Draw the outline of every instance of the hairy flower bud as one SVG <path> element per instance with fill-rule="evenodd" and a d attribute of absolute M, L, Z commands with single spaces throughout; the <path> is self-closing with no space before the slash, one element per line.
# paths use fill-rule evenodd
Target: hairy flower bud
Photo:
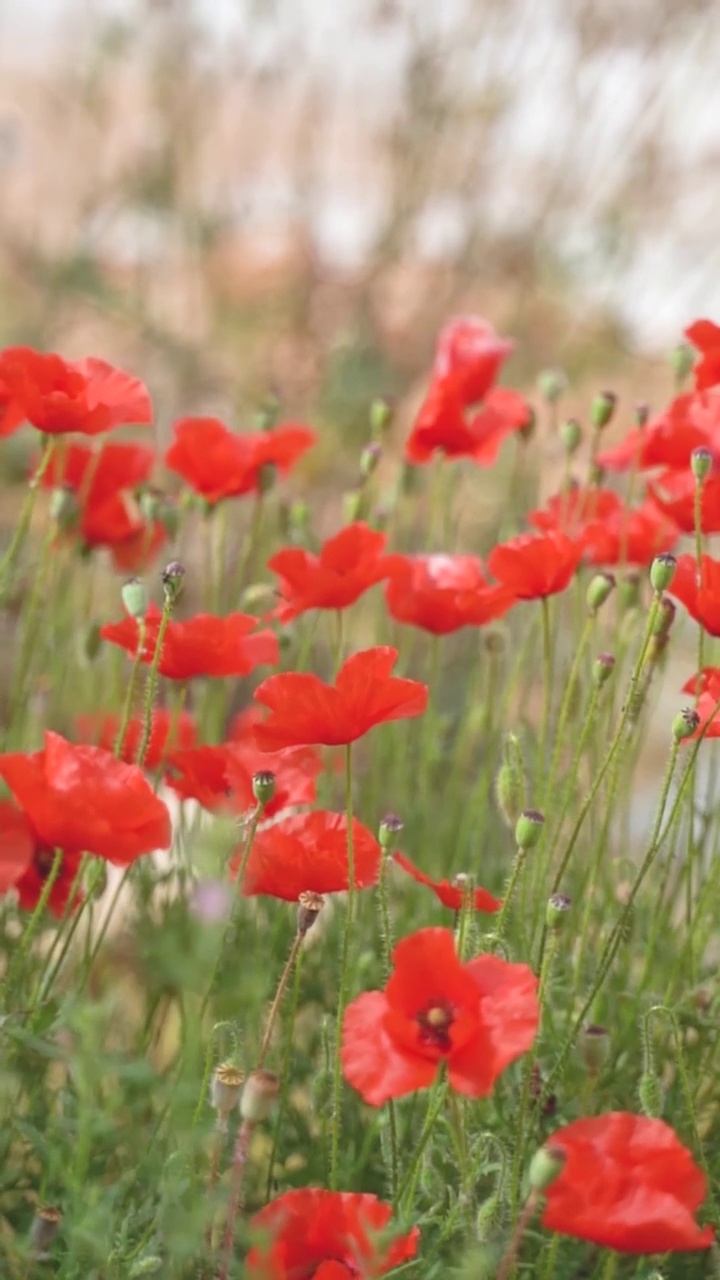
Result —
<path fill-rule="evenodd" d="M 694 735 L 700 724 L 700 717 L 696 710 L 688 707 L 683 709 L 674 716 L 672 723 L 672 736 L 675 742 L 678 743 Z"/>
<path fill-rule="evenodd" d="M 590 415 L 592 424 L 596 430 L 601 430 L 609 424 L 613 417 L 617 404 L 617 395 L 611 391 L 602 391 L 592 399 Z"/>
<path fill-rule="evenodd" d="M 496 777 L 495 788 L 497 803 L 504 820 L 509 827 L 514 828 L 523 806 L 525 790 L 524 770 L 519 741 L 515 734 L 509 733 L 505 739 L 503 749 L 503 761 Z"/>
<path fill-rule="evenodd" d="M 274 798 L 276 791 L 276 776 L 272 771 L 266 770 L 262 770 L 255 773 L 252 778 L 252 785 L 253 795 L 257 803 L 261 808 L 265 808 Z"/>
<path fill-rule="evenodd" d="M 537 845 L 541 837 L 545 821 L 544 817 L 538 810 L 525 810 L 520 815 L 517 821 L 515 831 L 515 838 L 518 849 L 525 851 L 532 849 Z"/>
<path fill-rule="evenodd" d="M 528 1183 L 531 1191 L 541 1193 L 548 1189 L 561 1173 L 567 1158 L 563 1149 L 558 1146 L 553 1146 L 551 1141 L 537 1150 L 531 1161 L 528 1173 Z"/>
<path fill-rule="evenodd" d="M 697 447 L 692 451 L 690 460 L 692 472 L 697 482 L 702 483 L 710 473 L 713 465 L 713 455 L 711 451 L 704 447 Z"/>
<path fill-rule="evenodd" d="M 171 561 L 164 569 L 161 575 L 166 601 L 173 602 L 177 599 L 182 589 L 183 581 L 185 573 L 185 569 L 179 561 Z"/>
<path fill-rule="evenodd" d="M 143 582 L 136 577 L 125 582 L 121 589 L 121 596 L 123 605 L 127 613 L 133 618 L 138 621 L 144 618 L 147 612 L 148 606 L 147 592 Z"/>
<path fill-rule="evenodd" d="M 259 1123 L 268 1118 L 279 1096 L 280 1090 L 280 1081 L 277 1075 L 269 1071 L 263 1069 L 253 1071 L 248 1077 L 243 1090 L 240 1102 L 240 1112 L 243 1119 L 253 1123 Z"/>
<path fill-rule="evenodd" d="M 394 814 L 386 814 L 379 824 L 378 839 L 380 845 L 383 850 L 389 850 L 396 843 L 396 838 L 403 829 L 404 825 L 400 817 Z"/>
<path fill-rule="evenodd" d="M 672 582 L 677 566 L 676 558 L 670 553 L 662 553 L 653 560 L 650 569 L 650 580 L 654 591 L 659 594 L 668 589 Z"/>
<path fill-rule="evenodd" d="M 546 926 L 551 932 L 558 933 L 564 929 L 568 914 L 572 906 L 572 900 L 567 896 L 560 893 L 554 893 L 549 897 L 546 908 Z"/>
<path fill-rule="evenodd" d="M 613 575 L 609 573 L 600 573 L 593 576 L 587 588 L 586 599 L 587 606 L 591 613 L 595 614 L 607 600 L 615 587 L 616 581 Z"/>
<path fill-rule="evenodd" d="M 569 418 L 562 423 L 559 428 L 559 435 L 567 454 L 571 456 L 575 454 L 580 446 L 582 441 L 582 429 L 578 420 L 574 418 Z"/>
<path fill-rule="evenodd" d="M 593 676 L 596 684 L 601 685 L 605 684 L 612 674 L 615 667 L 615 659 L 613 655 L 608 653 L 602 653 L 597 656 L 593 665 Z"/>

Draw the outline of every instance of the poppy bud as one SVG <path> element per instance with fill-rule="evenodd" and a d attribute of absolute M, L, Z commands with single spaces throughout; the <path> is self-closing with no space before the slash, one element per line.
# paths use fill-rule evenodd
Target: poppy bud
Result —
<path fill-rule="evenodd" d="M 676 558 L 670 553 L 660 553 L 652 562 L 650 569 L 650 581 L 655 592 L 659 594 L 668 589 L 672 582 L 677 566 Z"/>
<path fill-rule="evenodd" d="M 172 540 L 176 537 L 178 531 L 180 520 L 180 510 L 177 502 L 170 499 L 165 499 L 161 504 L 158 514 L 158 519 L 167 534 L 169 539 Z"/>
<path fill-rule="evenodd" d="M 696 480 L 700 483 L 706 479 L 712 469 L 713 461 L 713 455 L 709 449 L 702 447 L 698 447 L 693 450 L 691 454 L 691 466 L 692 472 Z"/>
<path fill-rule="evenodd" d="M 553 1146 L 551 1142 L 539 1148 L 536 1152 L 531 1161 L 528 1173 L 528 1184 L 532 1192 L 541 1193 L 548 1189 L 561 1173 L 567 1158 L 563 1149 L 558 1146 Z"/>
<path fill-rule="evenodd" d="M 593 676 L 596 684 L 599 685 L 605 684 L 612 674 L 615 666 L 615 660 L 614 656 L 608 653 L 602 653 L 597 656 L 593 665 Z"/>
<path fill-rule="evenodd" d="M 243 1090 L 240 1105 L 240 1112 L 243 1119 L 253 1123 L 258 1123 L 267 1119 L 271 1113 L 280 1092 L 280 1081 L 277 1075 L 264 1069 L 253 1071 L 248 1077 Z"/>
<path fill-rule="evenodd" d="M 560 438 L 564 446 L 567 453 L 572 456 L 578 449 L 582 441 L 582 429 L 578 420 L 574 418 L 566 419 L 560 426 L 559 431 Z"/>
<path fill-rule="evenodd" d="M 375 443 L 370 443 L 364 447 L 361 454 L 360 463 L 360 474 L 362 479 L 365 480 L 369 478 L 377 468 L 381 459 L 382 451 L 379 444 Z"/>
<path fill-rule="evenodd" d="M 315 892 L 306 890 L 301 892 L 298 899 L 297 928 L 298 933 L 304 937 L 313 926 L 324 905 L 324 899 L 322 895 Z"/>
<path fill-rule="evenodd" d="M 693 349 L 686 343 L 679 343 L 673 349 L 670 354 L 670 365 L 678 384 L 682 384 L 687 378 L 693 367 L 695 359 Z"/>
<path fill-rule="evenodd" d="M 590 416 L 592 424 L 596 430 L 601 430 L 609 424 L 614 414 L 617 404 L 617 396 L 611 391 L 603 391 L 594 397 L 591 406 Z"/>
<path fill-rule="evenodd" d="M 161 575 L 166 601 L 173 602 L 177 599 L 182 589 L 183 581 L 185 570 L 181 563 L 177 561 L 172 561 L 166 566 Z"/>
<path fill-rule="evenodd" d="M 79 513 L 79 506 L 75 492 L 70 486 L 62 486 L 53 489 L 50 500 L 50 519 L 64 531 L 70 530 L 76 525 Z"/>
<path fill-rule="evenodd" d="M 158 1255 L 147 1255 L 146 1257 L 138 1260 L 132 1265 L 128 1274 L 128 1280 L 140 1280 L 141 1277 L 149 1276 L 158 1274 L 164 1266 L 164 1259 Z"/>
<path fill-rule="evenodd" d="M 232 1063 L 223 1063 L 216 1068 L 213 1074 L 210 1085 L 210 1097 L 211 1105 L 221 1118 L 227 1118 L 238 1105 L 244 1077 L 241 1071 Z"/>
<path fill-rule="evenodd" d="M 696 710 L 692 708 L 684 708 L 673 717 L 672 726 L 672 736 L 675 742 L 678 743 L 692 736 L 697 730 L 700 724 L 700 717 Z"/>
<path fill-rule="evenodd" d="M 524 851 L 534 848 L 538 843 L 541 837 L 545 821 L 544 816 L 536 810 L 525 810 L 520 815 L 515 826 L 515 838 L 518 849 Z"/>
<path fill-rule="evenodd" d="M 563 371 L 558 369 L 549 369 L 540 374 L 538 380 L 538 387 L 542 396 L 548 404 L 554 405 L 559 401 L 567 387 L 567 380 Z"/>
<path fill-rule="evenodd" d="M 56 1238 L 64 1215 L 61 1209 L 55 1206 L 39 1206 L 36 1211 L 31 1225 L 29 1243 L 32 1256 L 38 1260 L 45 1260 L 52 1245 Z"/>
<path fill-rule="evenodd" d="M 609 573 L 600 573 L 593 576 L 588 586 L 586 594 L 586 601 L 588 609 L 594 614 L 598 611 L 607 600 L 615 587 L 616 583 L 614 576 Z"/>
<path fill-rule="evenodd" d="M 394 814 L 388 814 L 383 817 L 380 823 L 378 835 L 378 840 L 380 845 L 383 850 L 389 850 L 395 843 L 395 838 L 403 829 L 404 825 L 401 818 Z"/>
<path fill-rule="evenodd" d="M 624 579 L 619 583 L 618 590 L 619 599 L 623 610 L 629 610 L 637 607 L 640 601 L 640 593 L 641 579 L 638 573 L 633 572 L 626 575 Z"/>
<path fill-rule="evenodd" d="M 664 1108 L 664 1091 L 655 1073 L 650 1071 L 645 1071 L 641 1078 L 638 1091 L 641 1108 L 644 1114 L 652 1118 L 660 1118 Z"/>
<path fill-rule="evenodd" d="M 477 1212 L 476 1221 L 476 1235 L 479 1242 L 484 1243 L 489 1241 L 503 1225 L 506 1217 L 506 1208 L 503 1199 L 498 1194 L 493 1194 L 481 1204 Z"/>
<path fill-rule="evenodd" d="M 263 770 L 255 773 L 252 778 L 252 785 L 253 795 L 257 803 L 261 808 L 265 808 L 274 798 L 276 791 L 276 775 L 272 772 L 268 770 Z"/>
<path fill-rule="evenodd" d="M 371 403 L 369 417 L 371 437 L 373 441 L 379 441 L 392 423 L 393 407 L 389 400 L 382 398 L 377 398 Z"/>
<path fill-rule="evenodd" d="M 147 612 L 148 606 L 147 592 L 144 584 L 139 578 L 133 578 L 124 583 L 121 590 L 122 603 L 127 613 L 133 618 L 138 621 L 144 618 Z"/>
<path fill-rule="evenodd" d="M 650 413 L 650 405 L 646 402 L 638 402 L 635 406 L 635 420 L 637 427 L 641 429 L 645 427 L 649 419 Z"/>
<path fill-rule="evenodd" d="M 577 1046 L 580 1059 L 590 1075 L 597 1076 L 608 1059 L 611 1045 L 609 1033 L 606 1028 L 591 1023 L 583 1029 Z"/>
<path fill-rule="evenodd" d="M 525 789 L 523 764 L 518 738 L 511 733 L 506 736 L 503 749 L 504 758 L 496 778 L 495 789 L 498 806 L 508 827 L 514 827 L 523 806 Z"/>
<path fill-rule="evenodd" d="M 567 896 L 560 893 L 554 893 L 549 897 L 546 909 L 546 925 L 549 930 L 555 933 L 559 933 L 564 928 L 567 916 L 572 906 L 572 900 Z"/>
<path fill-rule="evenodd" d="M 589 469 L 588 482 L 591 487 L 600 487 L 603 483 L 605 478 L 606 472 L 605 468 L 594 460 Z"/>
<path fill-rule="evenodd" d="M 361 514 L 363 498 L 362 489 L 354 489 L 345 493 L 343 500 L 343 517 L 345 522 L 350 524 L 358 520 Z"/>

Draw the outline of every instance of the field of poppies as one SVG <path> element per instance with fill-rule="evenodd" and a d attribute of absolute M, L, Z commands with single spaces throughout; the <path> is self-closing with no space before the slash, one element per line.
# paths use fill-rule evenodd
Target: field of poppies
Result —
<path fill-rule="evenodd" d="M 451 317 L 439 335 L 423 401 L 409 427 L 368 387 L 367 434 L 351 486 L 318 504 L 308 470 L 320 433 L 263 405 L 254 424 L 192 416 L 173 423 L 169 448 L 158 447 L 157 408 L 142 381 L 94 356 L 75 362 L 20 346 L 0 352 L 0 451 L 18 431 L 34 436 L 34 456 L 20 513 L 0 553 L 0 606 L 4 635 L 1 744 L 0 1275 L 3 1280 L 252 1280 L 367 1280 L 385 1273 L 418 1279 L 700 1277 L 720 1274 L 715 1232 L 720 1206 L 720 1110 L 717 1091 L 720 870 L 720 667 L 713 667 L 712 637 L 720 635 L 720 561 L 711 554 L 720 526 L 720 327 L 700 319 L 674 353 L 667 404 L 652 410 L 599 391 L 580 420 L 563 416 L 564 376 L 548 371 L 531 397 L 511 388 L 514 344 L 478 317 Z M 664 767 L 655 770 L 649 744 L 668 699 Z M 561 460 L 556 492 L 541 491 L 547 457 Z"/>

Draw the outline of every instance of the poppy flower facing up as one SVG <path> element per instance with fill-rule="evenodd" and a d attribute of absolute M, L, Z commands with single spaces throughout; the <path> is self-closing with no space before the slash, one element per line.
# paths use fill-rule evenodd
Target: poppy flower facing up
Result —
<path fill-rule="evenodd" d="M 450 374 L 433 379 L 405 445 L 405 457 L 414 464 L 428 463 L 437 450 L 449 458 L 468 457 L 479 465 L 490 466 L 495 460 L 505 438 L 527 426 L 531 418 L 530 405 L 520 393 L 507 388 L 494 388 L 488 392 L 482 405 L 472 412 L 466 410 L 460 387 Z"/>
<path fill-rule="evenodd" d="M 249 1224 L 253 1238 L 260 1241 L 250 1249 L 246 1261 L 247 1274 L 260 1280 L 366 1280 L 385 1274 L 416 1255 L 419 1241 L 418 1227 L 389 1241 L 387 1235 L 393 1207 L 370 1194 L 336 1192 L 318 1188 L 302 1188 L 286 1192 L 254 1215 Z"/>
<path fill-rule="evenodd" d="M 707 555 L 701 556 L 701 571 L 698 575 L 697 561 L 694 556 L 686 554 L 677 558 L 676 569 L 668 593 L 683 604 L 692 618 L 700 624 L 709 635 L 720 636 L 720 562 Z"/>
<path fill-rule="evenodd" d="M 466 626 L 481 626 L 504 615 L 516 600 L 507 587 L 491 585 L 483 575 L 481 561 L 474 556 L 433 554 L 429 555 L 392 555 L 392 575 L 384 591 L 389 615 L 399 622 L 416 626 L 436 635 L 448 634 Z"/>
<path fill-rule="evenodd" d="M 268 567 L 279 576 L 282 603 L 277 613 L 284 622 L 314 608 L 342 610 L 352 604 L 372 586 L 390 575 L 393 557 L 383 556 L 387 539 L 385 534 L 373 530 L 362 521 L 346 527 L 324 543 L 318 556 L 301 548 L 286 547 L 273 555 L 268 562 Z"/>
<path fill-rule="evenodd" d="M 533 1045 L 539 1022 L 536 978 L 529 966 L 509 963 L 496 956 L 483 955 L 463 965 L 457 954 L 452 930 L 428 927 L 400 941 L 393 953 L 394 970 L 384 991 L 367 991 L 350 1003 L 345 1014 L 341 1055 L 345 1078 L 373 1107 L 431 1085 L 443 1060 L 447 1062 L 450 1087 L 470 1097 L 487 1097 L 500 1073 Z"/>
<path fill-rule="evenodd" d="M 258 831 L 253 841 L 241 890 L 243 896 L 267 895 L 288 901 L 296 901 L 305 889 L 321 894 L 345 891 L 349 888 L 347 819 L 345 815 L 323 810 L 318 810 L 281 819 Z M 374 836 L 356 819 L 352 819 L 355 888 L 361 889 L 373 886 L 378 882 L 381 858 L 380 846 Z M 242 860 L 239 854 L 230 864 L 232 871 L 237 874 Z"/>
<path fill-rule="evenodd" d="M 188 418 L 177 422 L 173 427 L 175 439 L 165 455 L 166 466 L 181 476 L 190 487 L 212 505 L 224 499 L 259 491 L 264 467 L 274 467 L 283 475 L 287 474 L 308 449 L 317 442 L 317 434 L 311 429 L 298 423 L 284 423 L 268 431 L 240 434 L 229 430 L 220 420 L 213 418 Z"/>
<path fill-rule="evenodd" d="M 569 585 L 583 557 L 584 546 L 561 532 L 552 530 L 542 534 L 529 534 L 521 535 L 495 547 L 488 558 L 487 565 L 489 572 L 521 600 L 537 599 L 561 592 Z"/>
<path fill-rule="evenodd" d="M 694 365 L 693 374 L 695 386 L 700 391 L 720 384 L 720 327 L 707 319 L 702 319 L 695 322 L 685 330 L 685 336 L 700 354 L 700 360 Z"/>
<path fill-rule="evenodd" d="M 358 652 L 347 659 L 339 671 L 334 685 L 329 685 L 313 674 L 291 673 L 272 676 L 260 684 L 254 694 L 256 701 L 270 710 L 270 716 L 255 729 L 256 741 L 262 750 L 275 750 L 294 745 L 346 745 L 358 739 L 379 723 L 418 716 L 426 710 L 428 696 L 427 686 L 417 681 L 392 676 L 391 671 L 398 657 L 398 650 L 387 646 L 380 646 Z"/>
<path fill-rule="evenodd" d="M 417 882 L 431 889 L 441 904 L 457 912 L 462 908 L 466 892 L 461 882 L 444 879 L 438 881 L 420 871 L 409 859 L 399 852 L 394 852 L 391 859 L 404 872 Z M 503 903 L 485 889 L 478 887 L 473 889 L 472 904 L 475 910 L 487 913 L 495 913 Z"/>
<path fill-rule="evenodd" d="M 171 823 L 167 808 L 155 795 L 140 768 L 117 760 L 107 751 L 95 746 L 71 744 L 57 734 L 47 731 L 43 750 L 35 753 L 9 753 L 0 755 L 0 774 L 27 820 L 36 845 L 51 851 L 60 849 L 67 853 L 90 853 L 120 866 L 127 866 L 144 854 L 169 847 L 171 842 Z"/>
<path fill-rule="evenodd" d="M 648 484 L 648 495 L 657 508 L 687 535 L 693 535 L 695 528 L 695 498 L 697 484 L 691 470 L 681 472 L 669 471 L 663 473 L 654 484 Z M 707 535 L 720 532 L 720 472 L 714 471 L 703 482 L 700 503 L 700 517 L 701 531 Z"/>
<path fill-rule="evenodd" d="M 270 817 L 291 806 L 313 804 L 316 797 L 316 778 L 321 769 L 321 760 L 311 747 L 296 747 L 273 753 L 262 753 L 251 736 L 242 741 L 233 741 L 217 746 L 203 746 L 174 751 L 168 760 L 167 784 L 184 799 L 193 799 L 211 812 L 223 810 L 244 813 L 255 806 L 252 780 L 255 773 L 268 770 L 275 775 L 275 793 L 272 801 L 264 807 L 264 814 Z"/>
<path fill-rule="evenodd" d="M 222 617 L 202 613 L 182 623 L 171 619 L 167 626 L 159 666 L 159 673 L 169 679 L 186 680 L 199 676 L 218 677 L 237 677 L 249 675 L 259 664 L 275 665 L 279 659 L 278 639 L 270 629 L 255 631 L 258 618 L 238 612 Z M 139 633 L 138 622 L 127 616 L 122 622 L 104 625 L 100 632 L 102 638 L 125 649 L 134 659 L 137 652 Z M 145 634 L 141 662 L 152 664 L 162 615 L 158 607 L 151 604 L 145 617 Z"/>
<path fill-rule="evenodd" d="M 142 767 L 150 772 L 158 769 L 172 750 L 193 748 L 197 738 L 197 730 L 193 716 L 184 710 L 179 717 L 168 708 L 155 708 L 152 714 L 151 731 Z M 120 715 L 109 713 L 81 715 L 76 719 L 76 731 L 82 739 L 92 742 L 110 752 L 114 752 L 121 725 Z M 124 736 L 120 758 L 128 764 L 136 761 L 144 731 L 144 716 L 136 715 L 129 720 Z"/>
<path fill-rule="evenodd" d="M 451 319 L 442 329 L 438 337 L 433 368 L 434 375 L 441 377 L 448 375 L 453 378 L 462 404 L 467 407 L 483 400 L 495 382 L 504 363 L 514 349 L 514 341 L 497 336 L 491 325 L 483 319 L 475 316 L 462 316 Z"/>
<path fill-rule="evenodd" d="M 606 1248 L 633 1254 L 649 1254 L 706 1249 L 712 1245 L 715 1235 L 710 1227 L 700 1227 L 693 1217 L 706 1195 L 706 1179 L 674 1132 L 664 1121 L 624 1112 L 613 1112 L 573 1122 L 552 1135 L 547 1144 L 562 1151 L 566 1158 L 558 1178 L 547 1188 L 542 1224 L 550 1230 L 589 1241 Z"/>
<path fill-rule="evenodd" d="M 147 390 L 142 382 L 102 360 L 92 357 L 69 363 L 57 354 L 42 354 L 25 347 L 13 347 L 0 352 L 0 382 L 24 419 L 43 433 L 53 435 L 75 432 L 93 436 L 122 425 L 144 425 L 152 422 L 152 404 Z"/>

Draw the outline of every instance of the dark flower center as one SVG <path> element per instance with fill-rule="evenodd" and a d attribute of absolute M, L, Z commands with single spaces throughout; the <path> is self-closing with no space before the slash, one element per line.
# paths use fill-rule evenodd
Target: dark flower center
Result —
<path fill-rule="evenodd" d="M 46 844 L 37 844 L 35 850 L 33 857 L 33 865 L 41 880 L 45 880 L 52 869 L 55 858 L 55 852 L 54 848 Z"/>
<path fill-rule="evenodd" d="M 450 1030 L 454 1020 L 454 1012 L 450 1005 L 442 1001 L 430 1005 L 416 1017 L 420 1033 L 420 1042 L 425 1045 L 430 1045 L 435 1047 L 445 1054 L 451 1049 Z"/>

